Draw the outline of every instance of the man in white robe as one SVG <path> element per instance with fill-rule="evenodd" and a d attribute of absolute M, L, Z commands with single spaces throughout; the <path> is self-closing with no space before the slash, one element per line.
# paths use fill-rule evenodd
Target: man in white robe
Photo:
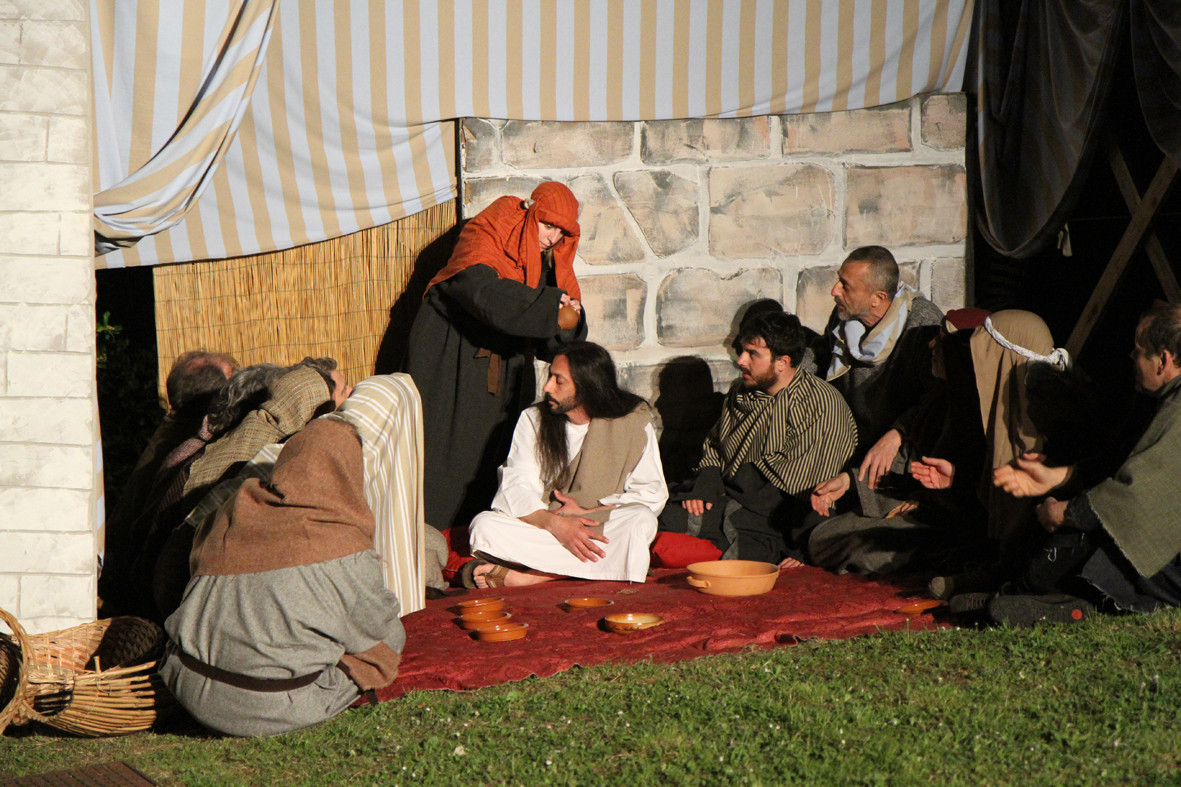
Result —
<path fill-rule="evenodd" d="M 649 408 L 642 399 L 618 388 L 614 364 L 605 349 L 588 342 L 575 342 L 560 348 L 552 362 L 543 401 L 525 411 L 518 421 L 507 460 L 500 470 L 500 485 L 490 511 L 479 514 L 470 525 L 473 560 L 460 575 L 465 585 L 479 587 L 528 585 L 563 577 L 644 582 L 649 564 L 649 546 L 657 531 L 657 518 L 668 496 Z"/>

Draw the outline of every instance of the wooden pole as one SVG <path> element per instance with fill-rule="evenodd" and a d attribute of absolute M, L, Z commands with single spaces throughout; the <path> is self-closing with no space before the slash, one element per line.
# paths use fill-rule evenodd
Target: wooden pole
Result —
<path fill-rule="evenodd" d="M 1174 303 L 1181 302 L 1181 288 L 1167 256 L 1159 239 L 1154 232 L 1149 232 L 1144 242 L 1145 250 L 1163 288 L 1168 301 Z M 1109 163 L 1124 200 L 1130 212 L 1134 214 L 1139 207 L 1141 198 L 1122 152 L 1113 138 L 1109 136 L 1106 142 Z"/>
<path fill-rule="evenodd" d="M 1172 185 L 1179 167 L 1170 158 L 1165 157 L 1123 235 L 1072 332 L 1066 346 L 1072 356 L 1077 356 L 1100 318 L 1111 296 L 1121 280 L 1133 255 L 1140 246 L 1161 204 Z"/>

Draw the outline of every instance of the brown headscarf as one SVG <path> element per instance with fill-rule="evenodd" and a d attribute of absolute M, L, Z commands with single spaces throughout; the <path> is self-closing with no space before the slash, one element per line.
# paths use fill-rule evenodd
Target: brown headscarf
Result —
<path fill-rule="evenodd" d="M 578 221 L 578 202 L 568 187 L 556 181 L 546 181 L 535 188 L 529 201 L 509 196 L 499 198 L 465 224 L 449 262 L 428 284 L 428 288 L 453 276 L 472 265 L 482 264 L 493 268 L 500 278 L 514 280 L 536 288 L 541 280 L 542 264 L 538 224 L 542 222 L 561 228 L 565 236 L 552 248 L 557 285 L 573 299 L 581 299 L 580 290 L 573 271 L 573 264 L 580 236 Z"/>
<path fill-rule="evenodd" d="M 235 494 L 219 508 L 210 526 L 197 531 L 189 561 L 192 576 L 255 573 L 332 560 L 374 548 L 375 520 L 363 494 L 362 446 L 356 430 L 345 421 L 317 418 L 285 444 L 275 464 L 271 480 L 266 485 L 257 477 L 247 479 Z"/>
<path fill-rule="evenodd" d="M 1036 431 L 1029 415 L 1025 376 L 1030 359 L 999 344 L 983 325 L 974 330 L 970 342 L 970 351 L 977 384 L 983 427 L 990 453 L 991 469 L 1008 463 L 1024 452 L 1042 450 L 1044 439 Z M 1010 343 L 1042 356 L 1049 356 L 1054 349 L 1053 337 L 1043 320 L 1032 312 L 1017 310 L 1002 310 L 989 317 L 994 330 Z"/>
<path fill-rule="evenodd" d="M 1024 452 L 1043 451 L 1044 437 L 1038 434 L 1030 417 L 1025 379 L 1030 357 L 1001 345 L 985 324 L 975 329 L 970 340 L 970 350 L 976 382 L 989 462 L 982 475 L 980 492 L 989 512 L 989 536 L 1000 542 L 1002 561 L 1021 554 L 1036 540 L 1040 531 L 1032 517 L 1036 498 L 1015 498 L 991 484 L 991 469 L 1007 464 Z M 1006 342 L 1038 356 L 1050 356 L 1054 351 L 1052 335 L 1042 319 L 1033 313 L 1019 310 L 1004 310 L 992 314 L 989 320 L 993 330 Z"/>

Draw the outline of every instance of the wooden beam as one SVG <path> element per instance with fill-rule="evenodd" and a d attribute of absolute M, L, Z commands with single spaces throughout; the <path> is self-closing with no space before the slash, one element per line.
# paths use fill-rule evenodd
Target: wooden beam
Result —
<path fill-rule="evenodd" d="M 1155 232 L 1149 232 L 1144 243 L 1145 250 L 1164 290 L 1166 300 L 1172 303 L 1181 303 L 1181 288 L 1167 256 L 1160 241 Z M 1140 196 L 1124 157 L 1113 136 L 1109 135 L 1105 144 L 1109 163 L 1124 200 L 1130 212 L 1134 214 L 1140 205 Z"/>
<path fill-rule="evenodd" d="M 1126 271 L 1129 261 L 1139 247 L 1158 210 L 1174 181 L 1179 168 L 1169 157 L 1165 157 L 1131 220 L 1084 309 L 1067 343 L 1067 350 L 1074 356 L 1078 355 L 1098 321 L 1110 298 Z"/>

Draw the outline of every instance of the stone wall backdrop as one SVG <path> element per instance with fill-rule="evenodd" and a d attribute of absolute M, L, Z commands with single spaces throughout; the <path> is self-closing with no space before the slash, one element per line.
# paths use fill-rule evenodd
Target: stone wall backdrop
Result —
<path fill-rule="evenodd" d="M 85 0 L 10 0 L 0 3 L 0 606 L 17 616 L 30 632 L 53 630 L 95 619 L 97 459 L 96 431 L 94 277 L 92 255 L 90 156 L 90 50 Z"/>
<path fill-rule="evenodd" d="M 462 215 L 470 217 L 503 193 L 527 196 L 538 182 L 549 178 L 567 183 L 580 201 L 582 235 L 577 266 L 593 340 L 609 347 L 620 366 L 625 384 L 651 400 L 695 386 L 725 390 L 736 375 L 728 348 L 738 313 L 757 298 L 777 299 L 815 330 L 822 330 L 833 304 L 829 293 L 843 258 L 858 245 L 881 244 L 893 250 L 907 279 L 945 310 L 966 304 L 965 242 L 967 215 L 964 162 L 966 103 L 963 94 L 935 94 L 884 107 L 826 114 L 614 123 L 465 120 L 462 131 Z M 693 417 L 655 402 L 665 419 Z"/>

